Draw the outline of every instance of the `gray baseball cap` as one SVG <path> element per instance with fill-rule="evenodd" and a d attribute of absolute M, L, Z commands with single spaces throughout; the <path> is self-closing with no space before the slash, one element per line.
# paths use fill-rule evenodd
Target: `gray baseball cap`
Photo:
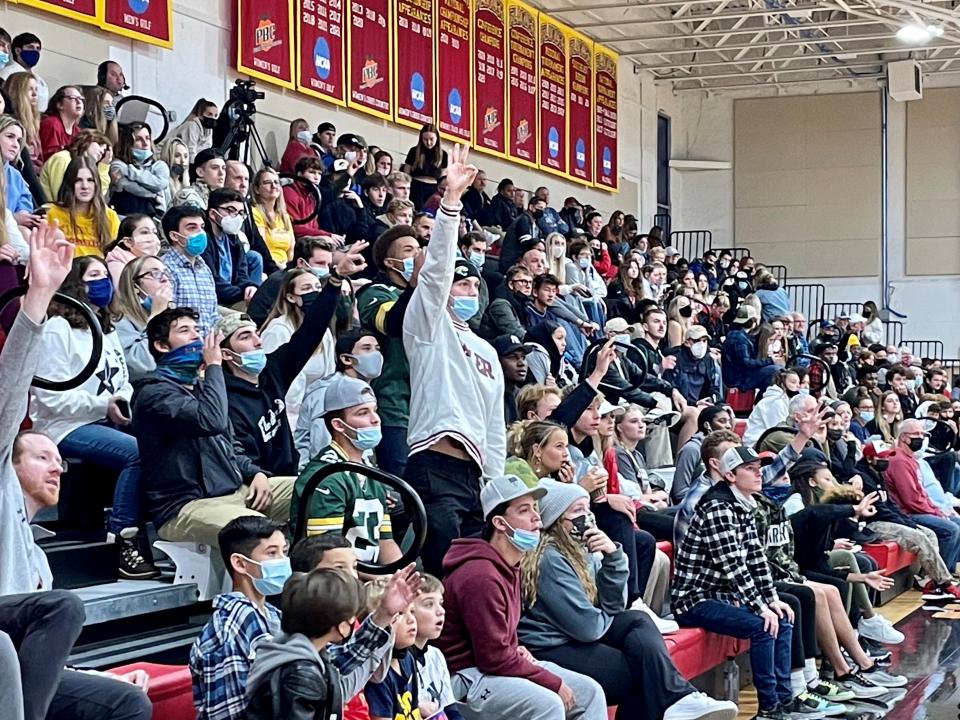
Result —
<path fill-rule="evenodd" d="M 324 415 L 332 412 L 359 405 L 377 401 L 373 390 L 366 382 L 337 373 L 333 377 L 325 390 L 323 408 Z"/>
<path fill-rule="evenodd" d="M 524 496 L 531 495 L 534 499 L 538 500 L 546 494 L 546 489 L 539 487 L 531 487 L 526 484 L 516 475 L 505 475 L 490 479 L 481 489 L 480 498 L 484 519 L 487 520 L 494 509 L 503 504 Z"/>

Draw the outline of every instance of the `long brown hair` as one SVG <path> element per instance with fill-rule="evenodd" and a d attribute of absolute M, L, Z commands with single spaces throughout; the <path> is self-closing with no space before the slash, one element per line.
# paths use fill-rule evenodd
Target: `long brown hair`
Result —
<path fill-rule="evenodd" d="M 107 334 L 113 331 L 115 316 L 113 312 L 109 307 L 103 308 L 95 308 L 89 298 L 86 282 L 82 279 L 88 267 L 94 263 L 100 263 L 106 271 L 107 267 L 105 259 L 92 255 L 74 258 L 70 270 L 60 287 L 59 292 L 79 300 L 91 307 L 99 320 L 103 333 Z M 54 300 L 49 305 L 48 315 L 63 317 L 72 329 L 90 329 L 86 319 L 75 309 Z M 106 278 L 110 277 L 108 272 Z"/>
<path fill-rule="evenodd" d="M 147 294 L 138 286 L 138 279 L 144 272 L 143 267 L 149 260 L 159 260 L 156 256 L 144 255 L 133 260 L 124 267 L 119 279 L 117 292 L 113 303 L 119 316 L 127 317 L 140 327 L 145 327 L 149 319 L 149 315 L 141 302 Z"/>
<path fill-rule="evenodd" d="M 624 258 L 620 266 L 618 273 L 618 278 L 622 286 L 624 294 L 637 301 L 644 298 L 642 267 L 641 261 L 635 255 L 627 254 Z M 627 275 L 631 265 L 635 265 L 637 269 L 637 278 L 631 278 Z"/>
<path fill-rule="evenodd" d="M 91 173 L 95 187 L 94 195 L 90 203 L 91 214 L 93 215 L 98 247 L 101 252 L 112 242 L 113 238 L 110 233 L 110 229 L 98 169 L 87 157 L 81 156 L 72 159 L 65 172 L 56 203 L 69 212 L 71 227 L 74 237 L 79 235 L 77 224 L 77 203 L 74 187 L 81 169 L 86 169 Z"/>
<path fill-rule="evenodd" d="M 296 280 L 300 277 L 307 275 L 313 275 L 311 271 L 300 268 L 294 268 L 287 271 L 284 275 L 275 301 L 270 311 L 260 329 L 261 334 L 267 327 L 271 321 L 279 317 L 287 318 L 297 329 L 302 324 L 304 317 L 303 309 L 286 299 L 287 294 L 295 294 L 293 290 Z"/>
<path fill-rule="evenodd" d="M 153 142 L 152 129 L 148 124 L 140 122 L 132 122 L 122 126 L 120 132 L 120 139 L 116 149 L 115 158 L 129 164 L 138 165 L 137 161 L 133 157 L 133 151 L 135 144 L 135 136 L 141 130 L 146 128 L 148 132 L 148 136 L 150 140 L 150 148 L 153 153 L 152 159 L 156 160 L 156 148 Z"/>
<path fill-rule="evenodd" d="M 431 165 L 438 168 L 442 162 L 443 152 L 441 145 L 441 137 L 436 126 L 430 123 L 422 125 L 420 130 L 411 168 L 411 174 L 415 174 L 418 169 L 422 170 Z M 428 132 L 436 135 L 437 141 L 432 149 L 428 149 L 423 142 L 423 136 Z"/>
<path fill-rule="evenodd" d="M 116 117 L 112 120 L 107 120 L 104 114 L 103 107 L 104 97 L 108 95 L 117 100 L 110 91 L 100 86 L 87 87 L 84 93 L 85 105 L 84 119 L 95 129 L 107 137 L 111 146 L 116 146 L 119 138 L 118 123 Z"/>
<path fill-rule="evenodd" d="M 10 75 L 3 86 L 11 100 L 11 112 L 23 125 L 27 143 L 34 143 L 38 139 L 41 116 L 40 109 L 30 103 L 28 96 L 30 79 L 36 82 L 36 77 L 30 72 L 17 72 Z"/>
<path fill-rule="evenodd" d="M 526 607 L 533 607 L 537 600 L 541 566 L 546 549 L 552 545 L 571 566 L 580 581 L 584 591 L 592 603 L 596 603 L 598 596 L 598 589 L 588 562 L 587 552 L 582 544 L 570 535 L 560 518 L 550 527 L 542 531 L 539 546 L 532 552 L 526 553 L 521 562 L 521 589 L 523 601 Z"/>

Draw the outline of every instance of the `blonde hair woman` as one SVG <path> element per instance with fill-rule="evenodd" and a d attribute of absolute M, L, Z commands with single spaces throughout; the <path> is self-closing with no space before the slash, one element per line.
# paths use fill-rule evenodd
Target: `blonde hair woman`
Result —
<path fill-rule="evenodd" d="M 160 154 L 160 159 L 168 165 L 170 173 L 169 186 L 165 194 L 166 207 L 171 207 L 172 199 L 183 189 L 190 185 L 189 168 L 189 152 L 185 143 L 177 138 L 172 138 L 163 144 L 163 148 Z"/>
<path fill-rule="evenodd" d="M 263 167 L 255 176 L 252 185 L 253 205 L 252 209 L 253 219 L 268 248 L 273 261 L 282 267 L 292 259 L 295 239 L 291 218 L 287 212 L 279 176 L 275 170 Z"/>
<path fill-rule="evenodd" d="M 870 435 L 880 435 L 886 443 L 895 444 L 899 433 L 899 426 L 903 419 L 902 407 L 897 393 L 891 389 L 882 394 L 874 419 L 865 426 Z"/>
<path fill-rule="evenodd" d="M 173 286 L 169 271 L 159 258 L 148 254 L 135 259 L 126 265 L 121 272 L 113 308 L 120 316 L 115 325 L 127 364 L 131 380 L 136 380 L 155 370 L 156 363 L 150 351 L 146 330 L 148 321 L 171 306 L 173 298 Z"/>
<path fill-rule="evenodd" d="M 694 304 L 690 298 L 680 295 L 672 299 L 667 306 L 667 347 L 672 348 L 683 344 L 686 330 L 694 324 Z"/>
<path fill-rule="evenodd" d="M 3 86 L 10 100 L 10 111 L 23 125 L 25 135 L 24 144 L 33 166 L 34 171 L 38 176 L 43 165 L 39 132 L 42 114 L 39 105 L 39 86 L 33 74 L 28 72 L 17 72 L 9 76 Z"/>

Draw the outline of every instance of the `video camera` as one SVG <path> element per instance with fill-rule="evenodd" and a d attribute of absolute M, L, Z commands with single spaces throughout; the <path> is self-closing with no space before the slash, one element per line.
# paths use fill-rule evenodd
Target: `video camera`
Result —
<path fill-rule="evenodd" d="M 254 80 L 237 80 L 234 87 L 229 90 L 229 103 L 235 110 L 238 116 L 251 115 L 256 114 L 256 101 L 265 99 L 265 92 L 255 90 L 256 84 Z"/>

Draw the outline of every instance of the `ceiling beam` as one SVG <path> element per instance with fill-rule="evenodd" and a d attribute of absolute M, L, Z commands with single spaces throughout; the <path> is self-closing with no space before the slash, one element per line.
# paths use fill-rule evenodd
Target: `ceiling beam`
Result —
<path fill-rule="evenodd" d="M 672 82 L 701 81 L 710 81 L 716 79 L 745 78 L 765 77 L 773 75 L 837 71 L 841 72 L 850 69 L 861 69 L 885 65 L 885 61 L 879 60 L 873 62 L 869 62 L 845 64 L 830 64 L 824 63 L 802 67 L 779 68 L 752 72 L 735 72 L 665 77 L 657 78 L 655 82 L 664 84 Z"/>
<path fill-rule="evenodd" d="M 735 51 L 776 47 L 783 47 L 799 45 L 815 45 L 872 41 L 893 39 L 894 35 L 893 31 L 880 34 L 848 35 L 817 38 L 787 39 L 740 45 L 708 46 L 641 51 L 618 51 L 621 56 L 633 58 L 656 56 L 693 54 L 707 52 Z M 621 41 L 604 41 L 608 45 L 614 45 Z M 896 51 L 896 47 L 887 50 Z"/>
<path fill-rule="evenodd" d="M 601 43 L 640 41 L 645 43 L 650 42 L 674 41 L 690 39 L 718 38 L 733 35 L 765 34 L 775 32 L 801 32 L 805 30 L 824 30 L 836 28 L 865 26 L 892 23 L 897 21 L 879 18 L 870 20 L 865 19 L 849 20 L 827 21 L 816 23 L 779 24 L 766 26 L 698 32 L 689 34 L 682 34 L 643 36 L 617 36 L 608 38 L 593 36 Z M 578 25 L 576 29 L 584 29 L 588 26 Z M 620 24 L 633 24 L 632 21 Z M 604 27 L 610 27 L 608 22 Z"/>
<path fill-rule="evenodd" d="M 849 82 L 877 80 L 885 77 L 885 73 L 879 73 L 855 77 L 847 76 L 840 76 L 829 78 L 822 78 L 815 80 L 790 80 L 779 82 L 731 84 L 723 85 L 692 87 L 673 87 L 673 93 L 708 92 L 731 90 L 753 90 L 768 88 L 777 88 L 783 86 L 806 84 L 813 82 L 821 83 L 842 81 Z M 691 78 L 691 82 L 697 79 Z"/>
<path fill-rule="evenodd" d="M 820 5 L 799 5 L 786 8 L 763 8 L 714 14 L 688 15 L 678 17 L 645 19 L 641 18 L 618 18 L 614 21 L 609 20 L 601 22 L 577 25 L 578 28 L 609 27 L 612 21 L 619 25 L 625 25 L 641 23 L 652 26 L 699 22 L 705 20 L 714 21 L 737 20 L 743 18 L 785 15 L 795 12 L 839 12 L 835 7 Z M 851 9 L 869 9 L 868 5 L 854 5 Z"/>

